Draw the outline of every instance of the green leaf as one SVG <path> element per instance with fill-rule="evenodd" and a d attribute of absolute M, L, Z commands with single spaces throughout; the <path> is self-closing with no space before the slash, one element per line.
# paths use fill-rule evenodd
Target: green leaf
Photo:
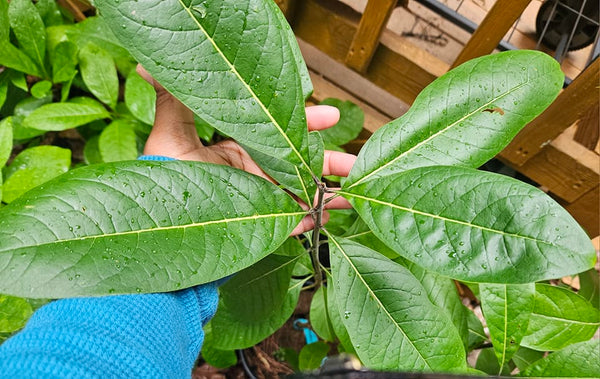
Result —
<path fill-rule="evenodd" d="M 46 76 L 44 68 L 44 62 L 46 50 L 46 38 L 45 27 L 41 17 L 32 1 L 28 0 L 12 0 L 9 4 L 8 13 L 10 24 L 20 46 L 20 49 L 31 58 L 40 69 L 44 77 Z"/>
<path fill-rule="evenodd" d="M 52 83 L 52 82 L 45 80 L 36 83 L 31 87 L 30 91 L 33 97 L 38 98 L 38 99 L 43 98 L 49 95 L 51 95 Z"/>
<path fill-rule="evenodd" d="M 546 357 L 537 361 L 527 368 L 521 375 L 528 377 L 577 377 L 582 378 L 587 377 L 592 378 L 596 378 L 600 377 L 600 359 L 598 359 L 600 348 L 600 339 L 593 339 L 588 341 L 577 343 L 557 352 L 550 354 Z"/>
<path fill-rule="evenodd" d="M 536 284 L 535 304 L 526 335 L 523 339 L 521 344 L 526 347 L 537 350 L 559 350 L 571 344 L 587 340 L 592 337 L 600 325 L 600 311 L 592 306 L 587 300 L 567 289 L 544 284 Z"/>
<path fill-rule="evenodd" d="M 432 166 L 419 168 L 374 179 L 339 193 L 346 197 L 375 234 L 379 238 L 401 255 L 427 269 L 455 279 L 471 282 L 508 283 L 526 283 L 574 274 L 592 267 L 595 261 L 595 251 L 586 233 L 564 209 L 540 190 L 506 176 L 459 167 Z"/>
<path fill-rule="evenodd" d="M 95 3 L 104 18 L 121 42 L 156 80 L 209 124 L 243 144 L 261 167 L 271 170 L 275 180 L 285 185 L 295 194 L 304 198 L 306 193 L 313 195 L 315 186 L 311 175 L 303 91 L 297 65 L 296 47 L 292 47 L 293 32 L 281 16 L 278 8 L 272 1 L 252 0 L 230 0 L 192 5 L 188 2 L 152 0 L 136 3 L 113 0 L 100 0 Z M 176 18 L 165 18 L 164 14 L 178 14 Z"/>
<path fill-rule="evenodd" d="M 314 292 L 310 307 L 310 323 L 316 334 L 324 340 L 332 342 L 335 340 L 335 335 L 329 320 L 327 305 L 327 293 L 323 286 L 321 286 Z"/>
<path fill-rule="evenodd" d="M 373 179 L 417 167 L 437 165 L 454 165 L 476 168 L 492 158 L 508 144 L 521 128 L 543 111 L 555 99 L 562 87 L 564 77 L 557 62 L 543 52 L 521 50 L 488 55 L 469 61 L 438 78 L 422 91 L 406 114 L 379 129 L 362 148 L 345 184 L 346 188 Z"/>
<path fill-rule="evenodd" d="M 55 0 L 38 0 L 36 4 L 35 4 L 42 19 L 46 27 L 54 26 L 63 24 L 63 20 L 62 15 L 59 9 Z"/>
<path fill-rule="evenodd" d="M 83 21 L 76 24 L 72 27 L 66 28 L 66 34 L 69 40 L 76 44 L 78 46 L 84 46 L 91 42 L 97 46 L 101 46 L 105 50 L 109 52 L 114 59 L 131 59 L 131 56 L 126 49 L 122 46 L 109 27 L 101 17 L 88 17 Z"/>
<path fill-rule="evenodd" d="M 212 332 L 212 328 L 210 322 L 204 327 L 205 337 L 202 345 L 201 354 L 202 358 L 211 366 L 219 368 L 227 368 L 233 366 L 237 363 L 237 357 L 234 350 L 223 350 L 219 349 L 214 346 L 214 336 Z"/>
<path fill-rule="evenodd" d="M 332 275 L 328 272 L 326 272 L 327 276 L 327 301 L 328 313 L 330 318 L 330 322 L 334 332 L 340 342 L 337 350 L 351 353 L 357 355 L 350 339 L 350 337 L 342 320 L 342 315 L 339 308 L 335 290 L 334 279 Z"/>
<path fill-rule="evenodd" d="M 2 65 L 27 74 L 38 77 L 42 77 L 45 75 L 29 56 L 16 47 L 7 40 L 0 40 L 0 51 L 3 51 L 0 55 L 0 65 Z"/>
<path fill-rule="evenodd" d="M 357 213 L 352 209 L 333 209 L 327 211 L 330 215 L 329 220 L 326 225 L 327 231 L 332 234 L 341 236 L 349 230 L 356 222 L 359 218 Z"/>
<path fill-rule="evenodd" d="M 493 348 L 486 348 L 480 350 L 476 363 L 475 368 L 490 375 L 498 376 L 499 375 L 506 376 L 510 376 L 511 369 L 508 363 L 501 367 L 498 362 Z"/>
<path fill-rule="evenodd" d="M 13 143 L 13 132 L 11 119 L 12 118 L 8 117 L 0 120 L 0 168 L 4 167 L 10 156 L 12 151 Z"/>
<path fill-rule="evenodd" d="M 314 370 L 320 367 L 323 360 L 327 355 L 330 349 L 330 345 L 322 341 L 318 341 L 313 343 L 305 345 L 301 350 L 299 354 L 298 361 L 299 370 L 303 371 Z"/>
<path fill-rule="evenodd" d="M 512 359 L 519 371 L 522 372 L 534 362 L 544 357 L 544 352 L 542 352 L 522 347 L 521 346 L 513 356 Z"/>
<path fill-rule="evenodd" d="M 499 367 L 503 367 L 509 361 L 519 348 L 521 341 L 527 330 L 527 328 L 534 304 L 535 292 L 535 286 L 533 283 L 516 285 L 498 284 L 489 284 L 483 283 L 479 285 L 481 293 L 481 305 L 490 334 L 495 353 L 499 363 Z"/>
<path fill-rule="evenodd" d="M 99 135 L 95 135 L 89 139 L 86 143 L 83 151 L 85 162 L 88 164 L 97 164 L 103 162 L 102 157 L 100 153 L 99 146 Z"/>
<path fill-rule="evenodd" d="M 76 45 L 69 41 L 62 41 L 56 45 L 56 47 L 52 50 L 50 55 L 51 57 L 53 73 L 53 83 L 67 82 L 73 79 L 77 72 L 75 67 L 78 63 L 78 49 Z"/>
<path fill-rule="evenodd" d="M 83 125 L 93 121 L 111 117 L 105 108 L 99 103 L 90 98 L 84 103 L 69 102 L 61 103 L 54 103 L 43 105 L 34 111 L 24 119 L 23 126 L 30 128 L 47 131 L 59 131 L 68 129 Z"/>
<path fill-rule="evenodd" d="M 321 177 L 323 172 L 324 158 L 324 144 L 321 136 L 318 131 L 313 131 L 309 133 L 309 150 L 311 154 L 311 165 L 312 171 L 317 178 Z"/>
<path fill-rule="evenodd" d="M 134 160 L 137 158 L 138 154 L 136 142 L 136 136 L 132 124 L 128 121 L 124 119 L 114 121 L 105 128 L 99 136 L 98 147 L 103 162 L 109 162 L 129 160 Z"/>
<path fill-rule="evenodd" d="M 127 78 L 125 86 L 125 102 L 128 108 L 134 117 L 143 122 L 150 125 L 154 125 L 156 93 L 152 85 L 147 82 L 134 70 L 132 70 Z"/>
<path fill-rule="evenodd" d="M 328 105 L 336 107 L 340 112 L 340 118 L 337 124 L 330 128 L 319 131 L 326 145 L 331 144 L 339 146 L 343 145 L 355 139 L 360 133 L 364 124 L 364 114 L 360 107 L 350 101 L 345 101 L 333 98 L 328 98 L 319 103 L 322 105 Z"/>
<path fill-rule="evenodd" d="M 354 242 L 336 237 L 329 236 L 332 250 L 332 269 L 338 307 L 343 313 L 342 319 L 360 359 L 370 368 L 379 370 L 430 371 L 444 371 L 465 368 L 465 353 L 461 339 L 451 321 L 438 307 L 431 303 L 425 290 L 415 277 L 405 268 L 375 252 Z"/>
<path fill-rule="evenodd" d="M 26 300 L 22 298 L 0 295 L 0 333 L 8 333 L 16 331 L 23 327 L 33 312 L 31 305 Z"/>
<path fill-rule="evenodd" d="M 16 140 L 22 140 L 27 139 L 44 134 L 45 131 L 27 127 L 23 125 L 26 117 L 42 106 L 51 102 L 53 97 L 48 96 L 40 99 L 38 99 L 31 97 L 27 97 L 17 103 L 14 109 L 14 114 L 12 118 L 13 134 L 13 138 Z"/>
<path fill-rule="evenodd" d="M 119 82 L 117 74 L 117 70 L 113 59 L 107 51 L 92 43 L 88 43 L 79 51 L 79 66 L 81 71 L 81 75 L 86 86 L 100 101 L 112 108 L 116 107 L 119 89 Z"/>
<path fill-rule="evenodd" d="M 8 14 L 8 1 L 0 1 L 0 43 L 2 42 L 9 41 L 10 37 L 10 26 Z"/>
<path fill-rule="evenodd" d="M 402 262 L 395 261 L 408 268 L 415 277 L 423 286 L 431 302 L 444 310 L 456 328 L 465 346 L 468 344 L 468 339 L 467 310 L 463 305 L 457 291 L 455 283 L 450 279 L 424 269 L 411 262 L 408 262 L 402 259 Z"/>
<path fill-rule="evenodd" d="M 296 287 L 293 291 L 289 290 L 292 271 L 300 256 L 285 256 L 272 254 L 254 265 L 242 271 L 219 288 L 220 295 L 218 310 L 211 322 L 211 326 L 215 339 L 215 347 L 226 350 L 247 348 L 254 345 L 270 335 L 280 328 L 290 316 L 298 300 Z M 234 262 L 239 257 L 233 256 Z"/>
<path fill-rule="evenodd" d="M 398 254 L 386 245 L 377 237 L 374 234 L 369 228 L 367 224 L 358 216 L 354 223 L 343 236 L 345 238 L 358 243 L 382 254 L 388 258 L 393 259 L 400 257 Z"/>
<path fill-rule="evenodd" d="M 8 86 L 10 82 L 10 80 L 8 70 L 10 69 L 6 69 L 2 72 L 0 72 L 0 109 L 2 108 L 6 100 L 8 92 Z"/>
<path fill-rule="evenodd" d="M 207 142 L 211 142 L 215 131 L 214 127 L 213 127 L 200 118 L 195 114 L 194 115 L 195 127 L 198 135 L 200 138 Z"/>
<path fill-rule="evenodd" d="M 579 274 L 580 290 L 578 294 L 590 302 L 596 308 L 600 309 L 600 277 L 595 269 L 591 269 Z"/>
<path fill-rule="evenodd" d="M 53 146 L 37 146 L 23 151 L 17 155 L 11 164 L 5 169 L 4 173 L 6 179 L 3 186 L 3 196 L 2 200 L 6 203 L 10 203 L 32 188 L 44 183 L 53 178 L 68 171 L 71 164 L 71 150 Z"/>
<path fill-rule="evenodd" d="M 35 298 L 54 298 L 139 292 L 158 292 L 175 290 L 213 281 L 238 271 L 255 263 L 277 248 L 306 214 L 290 196 L 266 180 L 230 167 L 199 162 L 183 161 L 162 162 L 129 161 L 82 167 L 71 171 L 34 190 L 0 210 L 0 293 Z"/>
<path fill-rule="evenodd" d="M 482 345 L 487 339 L 483 326 L 481 322 L 477 316 L 471 310 L 467 309 L 467 322 L 469 335 L 468 336 L 468 352 Z"/>

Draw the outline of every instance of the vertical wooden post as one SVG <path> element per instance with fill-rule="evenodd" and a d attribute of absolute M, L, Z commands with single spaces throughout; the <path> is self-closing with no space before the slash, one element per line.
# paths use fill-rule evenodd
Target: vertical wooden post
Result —
<path fill-rule="evenodd" d="M 598 84 L 600 80 L 600 57 L 584 70 L 557 98 L 543 113 L 527 125 L 499 155 L 516 166 L 520 166 L 536 155 L 548 143 L 553 140 L 599 102 Z"/>
<path fill-rule="evenodd" d="M 476 29 L 470 39 L 452 65 L 453 68 L 471 59 L 491 53 L 498 45 L 510 28 L 523 12 L 531 0 L 497 0 L 477 29 Z"/>
<path fill-rule="evenodd" d="M 369 0 L 362 16 L 357 30 L 352 41 L 345 60 L 347 66 L 361 73 L 365 73 L 379 43 L 379 39 L 398 0 Z"/>

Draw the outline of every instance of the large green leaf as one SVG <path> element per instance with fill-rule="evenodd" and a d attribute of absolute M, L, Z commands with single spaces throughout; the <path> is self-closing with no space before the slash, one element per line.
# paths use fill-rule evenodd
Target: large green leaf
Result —
<path fill-rule="evenodd" d="M 17 296 L 57 298 L 62 297 L 119 293 L 169 291 L 216 280 L 253 264 L 277 248 L 306 214 L 291 197 L 266 180 L 229 167 L 199 162 L 174 161 L 170 162 L 129 161 L 85 167 L 73 170 L 36 189 L 0 210 L 0 292 Z"/>
<path fill-rule="evenodd" d="M 553 353 L 542 359 L 535 362 L 526 369 L 521 375 L 528 377 L 568 377 L 591 378 L 600 378 L 600 339 L 594 339 L 588 341 L 575 344 L 557 352 Z"/>
<path fill-rule="evenodd" d="M 138 155 L 136 141 L 136 137 L 132 123 L 125 119 L 122 119 L 114 121 L 105 128 L 100 135 L 98 141 L 98 149 L 103 162 L 109 162 L 127 160 L 135 160 Z"/>
<path fill-rule="evenodd" d="M 12 0 L 9 4 L 8 13 L 10 24 L 20 46 L 20 49 L 31 58 L 40 69 L 45 76 L 44 68 L 45 66 L 44 62 L 46 50 L 46 39 L 45 26 L 39 13 L 31 0 Z"/>
<path fill-rule="evenodd" d="M 346 197 L 377 236 L 401 255 L 423 267 L 449 277 L 470 282 L 511 283 L 526 283 L 578 273 L 592 267 L 595 261 L 595 251 L 586 233 L 568 213 L 542 191 L 509 177 L 460 167 L 431 166 L 419 168 L 371 180 L 339 193 Z"/>
<path fill-rule="evenodd" d="M 101 17 L 87 17 L 84 21 L 76 23 L 73 27 L 69 27 L 64 30 L 69 40 L 73 42 L 78 46 L 84 46 L 91 42 L 107 51 L 116 59 L 130 59 L 131 57 L 127 50 L 122 46 L 109 27 Z"/>
<path fill-rule="evenodd" d="M 119 83 L 116 66 L 114 60 L 108 52 L 100 47 L 92 43 L 88 43 L 79 51 L 79 56 L 81 75 L 85 84 L 90 91 L 101 101 L 112 108 L 116 107 L 119 89 Z"/>
<path fill-rule="evenodd" d="M 0 333 L 9 333 L 21 329 L 25 324 L 33 312 L 31 305 L 24 299 L 10 296 L 0 295 Z"/>
<path fill-rule="evenodd" d="M 71 102 L 63 103 L 53 103 L 44 105 L 38 108 L 25 118 L 22 123 L 24 127 L 47 131 L 59 131 L 68 129 L 83 125 L 93 121 L 110 117 L 110 113 L 99 103 L 89 97 L 85 103 L 73 102 L 73 98 Z"/>
<path fill-rule="evenodd" d="M 592 337 L 600 325 L 600 311 L 592 306 L 587 300 L 565 288 L 542 284 L 536 284 L 535 304 L 526 335 L 522 341 L 522 345 L 537 350 L 559 350 L 571 344 L 587 340 Z"/>
<path fill-rule="evenodd" d="M 330 236 L 332 256 L 332 269 L 338 307 L 343 313 L 342 319 L 359 357 L 368 367 L 381 370 L 428 371 L 447 371 L 465 368 L 465 351 L 458 332 L 446 314 L 430 301 L 424 288 L 414 276 L 406 268 L 359 244 L 342 238 Z"/>
<path fill-rule="evenodd" d="M 299 296 L 304 280 L 290 280 L 293 267 L 300 256 L 295 257 L 272 254 L 255 265 L 241 272 L 220 288 L 219 306 L 214 318 L 210 322 L 214 340 L 214 346 L 219 349 L 238 349 L 250 347 L 261 341 L 279 329 L 291 315 L 297 304 Z"/>
<path fill-rule="evenodd" d="M 369 228 L 367 224 L 358 216 L 356 220 L 342 237 L 352 240 L 382 254 L 390 259 L 394 259 L 399 257 L 398 253 L 391 249 L 386 245 L 377 237 L 374 234 Z"/>
<path fill-rule="evenodd" d="M 545 352 L 538 351 L 522 347 L 521 346 L 513 356 L 512 359 L 516 366 L 520 372 L 524 372 L 532 363 L 544 357 Z"/>
<path fill-rule="evenodd" d="M 2 200 L 6 203 L 10 203 L 31 189 L 47 181 L 68 171 L 71 165 L 71 150 L 62 148 L 55 146 L 42 145 L 27 149 L 18 154 L 11 164 L 5 169 L 4 173 L 6 178 L 3 187 Z"/>
<path fill-rule="evenodd" d="M 154 0 L 141 2 L 113 0 L 98 0 L 96 4 L 104 18 L 121 42 L 156 80 L 209 124 L 261 154 L 253 157 L 262 167 L 286 167 L 285 173 L 274 172 L 274 179 L 287 185 L 296 195 L 313 194 L 315 186 L 311 175 L 303 91 L 297 65 L 296 47 L 292 47 L 293 33 L 275 4 L 269 0 L 224 0 L 207 2 L 199 0 Z M 283 161 L 290 165 L 273 164 L 274 161 Z M 293 176 L 293 185 L 287 184 Z"/>
<path fill-rule="evenodd" d="M 125 91 L 124 96 L 127 107 L 134 117 L 143 122 L 150 125 L 154 124 L 155 113 L 156 93 L 153 87 L 147 82 L 133 69 L 128 76 L 125 85 Z"/>
<path fill-rule="evenodd" d="M 0 42 L 9 41 L 10 35 L 10 22 L 8 16 L 8 1 L 0 1 Z"/>
<path fill-rule="evenodd" d="M 381 128 L 371 137 L 362 149 L 344 186 L 355 185 L 379 177 L 417 167 L 436 165 L 456 165 L 476 168 L 493 157 L 507 145 L 521 128 L 543 111 L 556 97 L 563 85 L 563 76 L 558 63 L 545 53 L 521 50 L 505 52 L 474 59 L 454 69 L 437 79 L 422 91 L 406 114 Z"/>
<path fill-rule="evenodd" d="M 330 272 L 326 271 L 327 279 L 327 304 L 329 320 L 333 330 L 340 343 L 337 350 L 351 353 L 356 354 L 348 333 L 342 319 L 342 315 L 339 308 L 334 283 L 334 279 Z"/>
<path fill-rule="evenodd" d="M 595 268 L 579 274 L 580 290 L 578 294 L 590 302 L 596 308 L 600 309 L 600 277 L 597 270 Z"/>
<path fill-rule="evenodd" d="M 481 305 L 489 331 L 495 354 L 499 363 L 499 367 L 503 367 L 509 361 L 519 348 L 520 343 L 527 330 L 528 323 L 534 306 L 535 286 L 533 283 L 523 284 L 487 284 L 483 283 L 479 285 Z"/>
<path fill-rule="evenodd" d="M 456 327 L 462 340 L 464 345 L 468 347 L 468 334 L 467 313 L 468 311 L 462 303 L 457 291 L 454 281 L 448 278 L 426 270 L 411 262 L 407 262 L 402 259 L 402 262 L 397 262 L 402 264 L 409 269 L 414 276 L 424 287 L 431 302 L 446 311 L 448 316 Z"/>

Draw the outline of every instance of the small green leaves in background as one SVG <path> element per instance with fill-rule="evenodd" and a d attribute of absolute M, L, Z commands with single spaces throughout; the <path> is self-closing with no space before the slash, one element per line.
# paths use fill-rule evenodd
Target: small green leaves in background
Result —
<path fill-rule="evenodd" d="M 104 129 L 100 135 L 98 141 L 98 151 L 103 162 L 109 162 L 129 160 L 134 160 L 137 158 L 138 154 L 136 143 L 136 136 L 132 124 L 128 120 L 123 119 L 119 120 L 115 120 Z"/>
<path fill-rule="evenodd" d="M 327 98 L 320 103 L 320 105 L 328 105 L 336 107 L 340 112 L 340 118 L 337 124 L 330 128 L 318 132 L 322 135 L 326 149 L 328 149 L 332 146 L 341 146 L 355 139 L 360 133 L 364 124 L 364 113 L 358 106 L 350 101 L 345 101 L 333 98 Z"/>
<path fill-rule="evenodd" d="M 503 367 L 509 361 L 519 348 L 520 343 L 527 330 L 527 328 L 534 304 L 535 292 L 535 287 L 534 283 L 516 285 L 498 284 L 485 284 L 483 283 L 479 285 L 481 293 L 481 305 L 489 331 L 495 354 L 499 363 L 499 367 Z"/>
<path fill-rule="evenodd" d="M 247 348 L 261 341 L 279 329 L 291 315 L 297 303 L 302 283 L 291 279 L 292 272 L 296 263 L 304 251 L 295 239 L 289 239 L 279 250 L 285 251 L 287 255 L 272 254 L 254 265 L 238 273 L 226 283 L 219 288 L 220 294 L 218 310 L 214 318 L 210 321 L 215 347 L 222 350 Z"/>
<path fill-rule="evenodd" d="M 423 371 L 443 371 L 460 370 L 466 368 L 464 347 L 458 332 L 446 314 L 430 301 L 424 288 L 414 276 L 405 268 L 375 252 L 354 242 L 330 236 L 332 255 L 332 272 L 335 288 L 337 305 L 351 340 L 361 361 L 370 368 L 380 370 Z"/>
<path fill-rule="evenodd" d="M 33 312 L 33 310 L 31 306 L 25 299 L 11 296 L 0 295 L 0 333 L 10 333 L 18 330 L 22 328 Z"/>
<path fill-rule="evenodd" d="M 30 58 L 45 76 L 46 32 L 43 21 L 38 11 L 31 0 L 14 0 L 9 3 L 8 14 L 10 25 L 22 51 Z"/>
<path fill-rule="evenodd" d="M 579 274 L 580 289 L 578 293 L 579 295 L 590 302 L 595 308 L 600 309 L 600 277 L 598 273 L 594 268 Z"/>
<path fill-rule="evenodd" d="M 112 108 L 116 107 L 119 89 L 119 82 L 115 63 L 111 55 L 105 50 L 92 43 L 88 43 L 79 51 L 79 58 L 81 73 L 84 82 L 88 89 L 102 102 Z"/>
<path fill-rule="evenodd" d="M 155 113 L 156 93 L 152 85 L 147 82 L 133 69 L 127 78 L 125 85 L 125 102 L 131 114 L 139 120 L 153 126 Z"/>
<path fill-rule="evenodd" d="M 237 357 L 234 350 L 223 350 L 215 348 L 214 343 L 214 337 L 212 331 L 211 324 L 209 323 L 204 326 L 205 337 L 202 345 L 201 354 L 202 358 L 210 365 L 217 368 L 226 368 L 235 365 L 237 362 Z"/>
<path fill-rule="evenodd" d="M 23 194 L 33 188 L 48 181 L 53 178 L 68 171 L 71 165 L 71 150 L 53 146 L 37 146 L 23 151 L 17 155 L 10 165 L 4 169 L 5 182 L 3 186 L 2 201 L 6 203 L 10 203 Z"/>
<path fill-rule="evenodd" d="M 272 252 L 283 243 L 293 229 L 306 214 L 291 197 L 268 181 L 230 167 L 199 162 L 179 161 L 165 162 L 130 161 L 83 167 L 73 170 L 29 192 L 18 200 L 0 210 L 0 266 L 7 271 L 0 276 L 0 293 L 35 298 L 53 298 L 124 293 L 170 291 L 216 280 L 250 266 Z"/>
<path fill-rule="evenodd" d="M 427 269 L 449 277 L 470 282 L 513 283 L 527 283 L 574 274 L 591 268 L 595 261 L 595 251 L 586 233 L 564 209 L 542 191 L 509 177 L 467 168 L 447 166 L 431 166 L 379 177 L 338 192 L 347 198 L 378 238 L 407 259 Z"/>
<path fill-rule="evenodd" d="M 600 361 L 599 357 L 600 349 L 600 339 L 593 339 L 591 340 L 571 345 L 559 351 L 550 354 L 546 357 L 535 362 L 528 367 L 521 375 L 525 377 L 568 377 L 591 378 L 600 378 Z"/>
<path fill-rule="evenodd" d="M 67 82 L 73 79 L 77 72 L 76 67 L 78 63 L 78 49 L 76 45 L 69 41 L 62 41 L 56 45 L 56 47 L 51 51 L 52 69 L 52 78 L 55 83 Z"/>
<path fill-rule="evenodd" d="M 543 284 L 536 284 L 535 303 L 526 335 L 520 343 L 524 346 L 535 350 L 550 351 L 559 350 L 573 343 L 589 340 L 600 326 L 600 311 L 582 297 L 565 288 Z"/>
<path fill-rule="evenodd" d="M 535 51 L 519 50 L 484 56 L 465 63 L 435 80 L 420 93 L 407 113 L 379 129 L 369 139 L 361 150 L 345 184 L 345 188 L 379 177 L 418 167 L 437 165 L 453 165 L 476 168 L 492 158 L 505 147 L 521 128 L 543 111 L 554 99 L 562 88 L 564 76 L 558 63 L 545 53 Z"/>
<path fill-rule="evenodd" d="M 82 98 L 78 99 L 72 99 L 68 102 L 46 104 L 36 109 L 23 120 L 23 127 L 44 131 L 59 131 L 68 129 L 83 125 L 93 121 L 111 117 L 110 113 L 98 102 L 90 98 Z"/>
<path fill-rule="evenodd" d="M 0 168 L 4 167 L 10 156 L 12 150 L 13 144 L 13 131 L 10 118 L 6 118 L 1 120 L 0 121 Z"/>
<path fill-rule="evenodd" d="M 475 366 L 475 369 L 479 370 L 490 375 L 497 376 L 510 376 L 510 374 L 513 369 L 512 362 L 508 362 L 501 367 L 496 356 L 493 348 L 485 348 L 480 350 Z"/>
<path fill-rule="evenodd" d="M 51 95 L 52 84 L 53 83 L 47 80 L 43 80 L 36 83 L 31 87 L 30 91 L 32 96 L 38 99 L 40 99 L 45 97 L 49 95 Z"/>
<path fill-rule="evenodd" d="M 318 369 L 320 367 L 323 360 L 327 355 L 330 349 L 330 345 L 322 341 L 318 341 L 313 343 L 305 345 L 300 352 L 298 358 L 298 366 L 301 371 L 306 371 Z"/>

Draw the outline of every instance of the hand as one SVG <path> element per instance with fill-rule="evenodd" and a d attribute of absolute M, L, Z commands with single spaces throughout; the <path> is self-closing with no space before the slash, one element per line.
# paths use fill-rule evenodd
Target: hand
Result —
<path fill-rule="evenodd" d="M 161 155 L 183 160 L 203 161 L 231 166 L 268 179 L 274 181 L 267 174 L 263 172 L 242 147 L 232 140 L 226 140 L 210 146 L 204 146 L 199 139 L 195 127 L 193 113 L 152 78 L 139 64 L 136 71 L 147 81 L 153 85 L 157 93 L 155 122 L 144 149 L 144 155 Z M 321 130 L 335 125 L 339 119 L 339 112 L 336 107 L 326 106 L 314 106 L 306 108 L 307 123 L 309 130 Z M 325 150 L 323 175 L 347 176 L 356 158 L 353 154 Z M 307 215 L 291 234 L 297 235 L 310 230 L 314 227 L 313 219 Z M 337 198 L 327 204 L 326 208 L 331 209 L 350 208 L 348 202 L 342 198 Z M 328 219 L 328 214 L 324 213 L 324 224 Z"/>

